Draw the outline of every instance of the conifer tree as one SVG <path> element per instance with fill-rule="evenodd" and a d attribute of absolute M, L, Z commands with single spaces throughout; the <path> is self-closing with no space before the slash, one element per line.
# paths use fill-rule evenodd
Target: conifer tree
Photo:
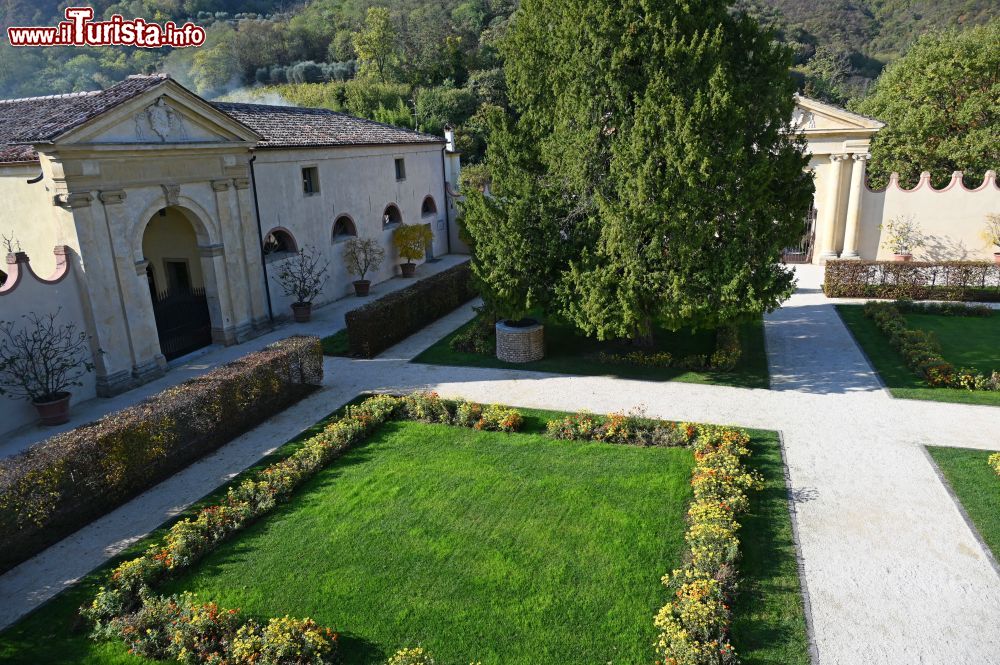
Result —
<path fill-rule="evenodd" d="M 650 343 L 654 321 L 671 328 L 709 328 L 754 316 L 777 306 L 791 292 L 792 274 L 778 263 L 781 248 L 799 240 L 813 190 L 801 139 L 789 131 L 794 85 L 788 74 L 791 54 L 750 18 L 734 13 L 720 0 L 692 3 L 681 0 L 524 0 L 503 45 L 510 100 L 518 116 L 493 126 L 488 156 L 494 199 L 473 194 L 466 205 L 464 223 L 475 248 L 473 267 L 488 299 L 500 294 L 509 309 L 542 306 L 571 320 L 585 333 L 602 338 L 626 337 Z"/>

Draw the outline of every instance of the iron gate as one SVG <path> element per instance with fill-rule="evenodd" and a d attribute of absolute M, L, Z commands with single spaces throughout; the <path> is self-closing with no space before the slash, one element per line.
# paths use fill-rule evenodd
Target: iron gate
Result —
<path fill-rule="evenodd" d="M 794 246 L 786 248 L 782 250 L 782 262 L 786 264 L 804 264 L 811 263 L 814 249 L 816 218 L 817 220 L 817 210 L 813 207 L 809 212 L 806 219 L 806 225 L 807 231 L 798 244 Z"/>
<path fill-rule="evenodd" d="M 161 351 L 168 361 L 208 345 L 212 343 L 211 324 L 207 300 L 204 289 L 192 289 L 186 292 L 172 293 L 168 291 L 158 292 L 153 299 L 153 308 L 159 339 Z"/>

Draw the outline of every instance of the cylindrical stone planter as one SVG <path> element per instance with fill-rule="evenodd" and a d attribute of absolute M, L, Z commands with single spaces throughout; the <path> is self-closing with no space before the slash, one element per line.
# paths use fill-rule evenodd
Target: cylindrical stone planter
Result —
<path fill-rule="evenodd" d="M 496 336 L 496 356 L 499 360 L 512 363 L 525 363 L 539 360 L 544 357 L 544 329 L 542 323 L 532 322 L 525 325 L 517 324 L 513 325 L 509 322 L 501 321 L 495 324 Z"/>

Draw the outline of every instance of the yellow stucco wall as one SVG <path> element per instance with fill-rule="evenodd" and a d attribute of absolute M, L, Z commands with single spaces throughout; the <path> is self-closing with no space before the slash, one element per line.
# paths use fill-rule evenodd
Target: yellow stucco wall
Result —
<path fill-rule="evenodd" d="M 61 234 L 55 216 L 57 209 L 52 204 L 52 193 L 45 181 L 27 185 L 27 180 L 38 175 L 40 168 L 37 163 L 26 165 L 0 165 L 0 235 L 7 236 L 14 235 L 24 251 L 31 259 L 33 269 L 40 276 L 47 277 L 54 271 L 56 266 L 53 248 L 60 244 L 68 244 Z M 4 248 L 2 254 L 7 254 Z"/>

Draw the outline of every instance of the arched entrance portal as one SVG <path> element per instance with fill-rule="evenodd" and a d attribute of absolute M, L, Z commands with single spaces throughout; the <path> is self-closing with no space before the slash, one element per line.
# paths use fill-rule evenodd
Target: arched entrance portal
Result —
<path fill-rule="evenodd" d="M 167 207 L 152 216 L 145 228 L 142 243 L 143 256 L 148 263 L 146 271 L 161 352 L 168 361 L 213 343 L 212 342 L 211 320 L 206 294 L 204 273 L 195 229 L 181 208 Z"/>

